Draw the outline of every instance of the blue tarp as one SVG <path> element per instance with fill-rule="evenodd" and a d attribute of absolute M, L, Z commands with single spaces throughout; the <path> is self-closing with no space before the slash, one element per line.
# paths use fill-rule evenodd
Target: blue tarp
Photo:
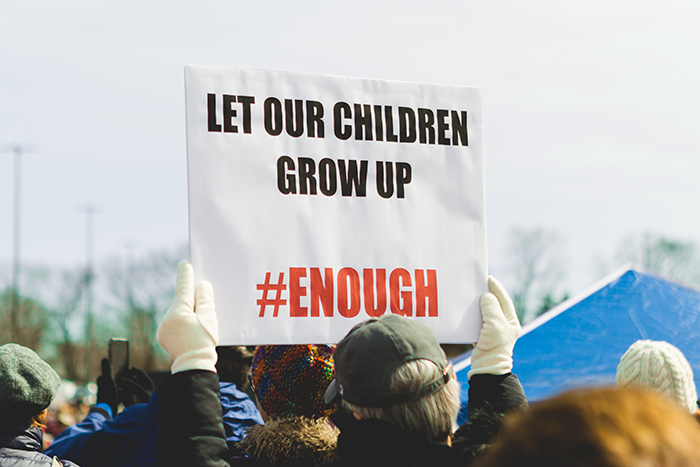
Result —
<path fill-rule="evenodd" d="M 580 296 L 567 301 L 526 324 L 514 349 L 514 372 L 522 382 L 526 395 L 531 402 L 556 394 L 571 388 L 598 385 L 614 385 L 616 369 L 621 357 L 630 345 L 637 340 L 646 339 L 666 341 L 678 347 L 685 355 L 693 369 L 696 385 L 700 388 L 700 292 L 635 268 L 629 267 L 611 276 Z M 463 405 L 466 406 L 469 354 L 454 360 L 458 379 L 464 388 Z M 467 413 L 462 413 L 459 418 L 463 421 Z"/>

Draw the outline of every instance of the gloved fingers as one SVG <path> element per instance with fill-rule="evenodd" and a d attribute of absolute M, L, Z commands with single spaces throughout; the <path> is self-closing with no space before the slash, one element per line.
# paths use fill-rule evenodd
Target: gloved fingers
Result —
<path fill-rule="evenodd" d="M 133 382 L 141 387 L 147 390 L 154 390 L 155 387 L 153 382 L 149 376 L 143 371 L 137 368 L 133 367 L 130 369 L 125 371 L 120 380 L 129 381 Z"/>
<path fill-rule="evenodd" d="M 108 359 L 104 358 L 101 362 L 101 368 L 102 374 L 98 377 L 96 381 L 98 389 L 97 394 L 97 403 L 105 403 L 109 405 L 113 416 L 116 415 L 118 404 L 118 388 L 116 383 L 111 374 L 111 366 Z"/>
<path fill-rule="evenodd" d="M 168 342 L 164 345 L 164 339 L 167 339 L 167 330 L 171 330 L 178 327 L 178 323 L 189 320 L 194 319 L 194 274 L 193 269 L 190 263 L 183 260 L 178 264 L 177 283 L 175 295 L 172 303 L 167 311 L 158 327 L 156 334 L 156 339 L 170 355 L 169 346 L 178 343 L 173 341 Z"/>
<path fill-rule="evenodd" d="M 126 406 L 130 406 L 135 404 L 148 402 L 151 393 L 141 386 L 133 381 L 129 380 L 123 380 L 118 383 L 119 389 L 119 401 Z"/>
<path fill-rule="evenodd" d="M 117 385 L 119 389 L 119 401 L 126 406 L 130 406 L 139 403 L 147 403 L 154 389 L 154 383 L 147 374 L 138 368 L 132 367 L 131 369 L 125 370 L 117 380 Z"/>
<path fill-rule="evenodd" d="M 197 318 L 204 329 L 208 333 L 215 345 L 218 345 L 218 323 L 213 296 L 213 288 L 210 282 L 204 281 L 197 287 L 195 299 L 195 311 Z"/>
<path fill-rule="evenodd" d="M 177 277 L 177 283 L 175 297 L 173 303 L 179 301 L 186 305 L 191 309 L 192 309 L 194 305 L 193 301 L 194 297 L 194 272 L 191 264 L 187 261 L 183 260 L 178 264 Z"/>
<path fill-rule="evenodd" d="M 475 347 L 485 351 L 492 349 L 501 343 L 503 331 L 509 326 L 501 309 L 498 299 L 491 293 L 486 293 L 481 296 L 480 305 L 483 322 L 479 337 Z"/>
<path fill-rule="evenodd" d="M 503 286 L 492 276 L 488 277 L 489 290 L 497 299 L 504 315 L 508 323 L 512 325 L 520 325 L 514 305 L 511 299 Z"/>
<path fill-rule="evenodd" d="M 103 358 L 101 362 L 101 366 L 102 376 L 107 378 L 111 378 L 112 377 L 111 372 L 111 366 L 109 361 L 107 358 Z"/>
<path fill-rule="evenodd" d="M 215 347 L 218 342 L 218 325 L 213 298 L 213 290 L 210 283 L 204 282 L 194 291 L 194 280 L 192 266 L 186 262 L 182 262 L 178 267 L 178 290 L 171 306 L 163 318 L 156 333 L 157 340 L 173 360 L 171 368 L 172 373 L 194 369 L 215 371 L 216 355 Z"/>

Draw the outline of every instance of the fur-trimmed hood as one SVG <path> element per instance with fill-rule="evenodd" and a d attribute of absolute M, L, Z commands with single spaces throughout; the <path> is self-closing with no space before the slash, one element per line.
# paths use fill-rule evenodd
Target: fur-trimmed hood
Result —
<path fill-rule="evenodd" d="M 288 418 L 268 420 L 265 425 L 260 425 L 251 427 L 245 439 L 239 443 L 239 447 L 255 462 L 260 465 L 276 467 L 289 466 L 304 467 L 338 459 L 337 449 L 337 438 L 339 431 L 328 418 L 311 419 L 304 417 L 292 417 Z"/>

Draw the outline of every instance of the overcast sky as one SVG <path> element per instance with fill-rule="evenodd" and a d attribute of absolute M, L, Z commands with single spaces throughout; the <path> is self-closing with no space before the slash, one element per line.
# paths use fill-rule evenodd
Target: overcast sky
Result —
<path fill-rule="evenodd" d="M 95 206 L 95 253 L 97 260 L 124 254 L 126 243 L 135 245 L 135 254 L 185 243 L 188 233 L 183 65 L 218 65 L 481 87 L 484 94 L 487 225 L 491 271 L 507 280 L 506 236 L 512 227 L 541 227 L 558 232 L 565 242 L 568 291 L 576 294 L 599 278 L 595 259 L 608 257 L 626 236 L 649 231 L 682 240 L 700 242 L 700 156 L 700 3 L 688 1 L 362 1 L 126 1 L 111 3 L 77 0 L 60 2 L 27 0 L 0 6 L 0 147 L 19 142 L 34 150 L 22 157 L 22 260 L 61 266 L 81 265 L 85 259 L 85 205 Z M 0 156 L 0 267 L 7 271 L 12 258 L 13 154 L 4 152 Z"/>

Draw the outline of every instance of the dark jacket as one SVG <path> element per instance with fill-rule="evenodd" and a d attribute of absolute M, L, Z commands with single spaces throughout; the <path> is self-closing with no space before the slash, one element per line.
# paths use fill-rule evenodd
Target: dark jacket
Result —
<path fill-rule="evenodd" d="M 469 382 L 468 405 L 468 413 L 469 421 L 461 426 L 454 434 L 452 440 L 453 448 L 473 456 L 479 453 L 499 431 L 505 414 L 511 411 L 524 409 L 528 407 L 528 403 L 523 388 L 516 375 L 509 373 L 505 375 L 494 375 L 480 374 L 472 376 Z"/>
<path fill-rule="evenodd" d="M 219 399 L 219 382 L 217 373 L 204 370 L 190 370 L 170 375 L 161 384 L 159 388 L 157 466 L 222 467 L 229 465 L 229 453 L 224 429 L 221 405 Z"/>
<path fill-rule="evenodd" d="M 368 466 L 438 466 L 442 467 L 461 466 L 466 465 L 459 453 L 445 444 L 431 443 L 421 436 L 407 432 L 389 423 L 374 419 L 356 420 L 352 415 L 345 413 L 332 417 L 341 432 L 338 438 L 338 453 L 341 460 L 323 465 L 327 466 Z"/>
<path fill-rule="evenodd" d="M 53 458 L 42 453 L 43 435 L 42 431 L 39 427 L 27 428 L 22 428 L 7 426 L 0 426 L 0 466 L 5 467 L 27 467 L 52 466 Z M 61 464 L 67 467 L 77 467 L 77 465 L 69 461 L 64 460 L 60 460 Z"/>
<path fill-rule="evenodd" d="M 505 375 L 476 375 L 470 380 L 469 399 L 469 412 L 470 420 L 459 428 L 452 437 L 452 447 L 439 443 L 431 443 L 423 437 L 403 430 L 389 423 L 374 419 L 358 420 L 346 413 L 333 418 L 341 432 L 338 438 L 338 452 L 341 460 L 327 465 L 336 467 L 401 465 L 421 467 L 434 466 L 444 467 L 468 465 L 485 448 L 491 437 L 497 433 L 504 415 L 508 411 L 526 407 L 527 403 L 522 387 L 514 374 Z"/>
<path fill-rule="evenodd" d="M 497 432 L 504 414 L 510 410 L 526 407 L 527 403 L 522 387 L 514 374 L 501 375 L 476 375 L 470 380 L 469 401 L 470 421 L 459 429 L 453 437 L 453 448 L 443 444 L 431 443 L 417 435 L 408 433 L 390 424 L 377 420 L 356 420 L 345 413 L 333 418 L 340 430 L 337 447 L 340 460 L 326 465 L 339 466 L 359 466 L 388 465 L 449 467 L 454 465 L 467 466 L 483 448 L 491 436 Z M 215 373 L 201 370 L 193 370 L 170 375 L 161 387 L 161 400 L 159 415 L 158 461 L 162 466 L 185 465 L 196 467 L 228 466 L 226 443 L 221 424 L 221 412 L 218 408 L 218 378 Z"/>

